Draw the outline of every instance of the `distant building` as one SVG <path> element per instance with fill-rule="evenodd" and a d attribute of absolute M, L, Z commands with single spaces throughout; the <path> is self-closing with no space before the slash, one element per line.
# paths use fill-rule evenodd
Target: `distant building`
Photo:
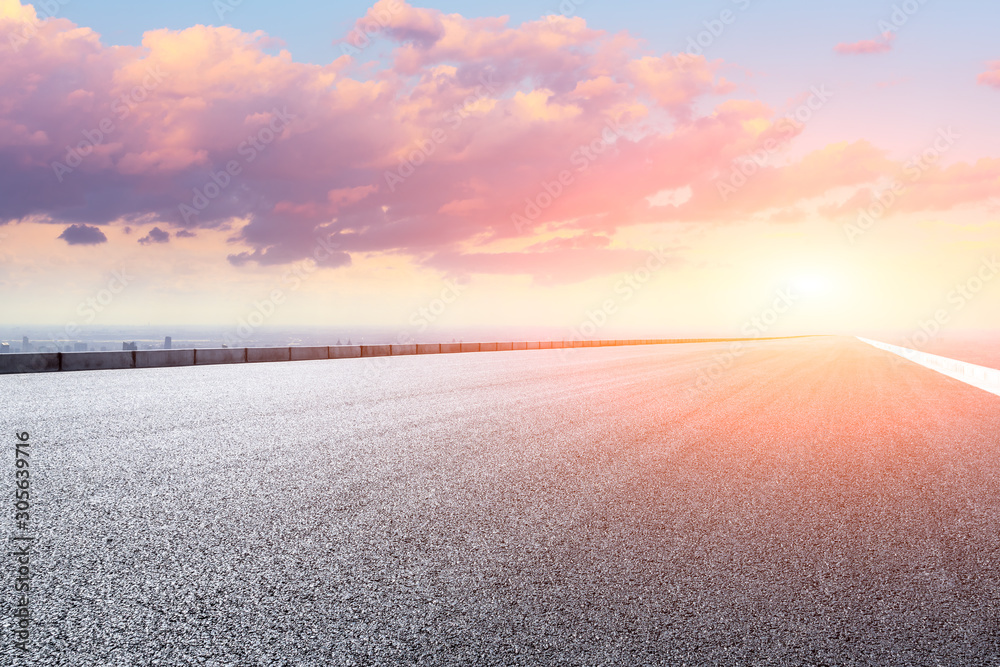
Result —
<path fill-rule="evenodd" d="M 164 340 L 163 349 L 167 350 L 172 349 L 172 337 L 170 336 L 166 336 Z"/>
<path fill-rule="evenodd" d="M 31 345 L 27 336 L 22 337 L 22 343 L 21 352 L 26 353 L 31 351 Z"/>
<path fill-rule="evenodd" d="M 137 351 L 138 347 L 136 342 L 123 342 L 122 347 L 122 351 Z"/>
<path fill-rule="evenodd" d="M 10 345 L 6 343 L 0 343 L 0 354 L 6 354 L 10 353 Z"/>
<path fill-rule="evenodd" d="M 73 351 L 78 352 L 84 352 L 88 351 L 88 347 L 87 343 L 74 343 Z"/>

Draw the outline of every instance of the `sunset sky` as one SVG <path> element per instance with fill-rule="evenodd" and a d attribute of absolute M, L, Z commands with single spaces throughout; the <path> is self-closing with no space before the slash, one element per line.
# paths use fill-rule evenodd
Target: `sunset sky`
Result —
<path fill-rule="evenodd" d="M 638 330 L 665 335 L 698 330 L 733 336 L 781 299 L 791 303 L 767 329 L 772 334 L 911 331 L 943 312 L 946 330 L 1000 329 L 1000 133 L 996 129 L 1000 106 L 1000 7 L 970 0 L 814 3 L 753 0 L 679 3 L 585 0 L 534 2 L 285 2 L 189 0 L 167 3 L 66 0 L 34 5 L 0 0 L 0 283 L 4 323 L 61 325 L 80 318 L 81 305 L 113 283 L 117 288 L 93 324 L 230 324 L 268 299 L 278 302 L 268 324 L 413 326 L 414 314 L 448 296 L 433 326 L 502 325 L 572 326 L 599 319 L 599 335 Z"/>

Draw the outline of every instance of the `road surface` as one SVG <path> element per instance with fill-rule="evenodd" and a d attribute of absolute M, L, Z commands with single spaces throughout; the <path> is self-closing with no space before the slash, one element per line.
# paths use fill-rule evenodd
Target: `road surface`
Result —
<path fill-rule="evenodd" d="M 3 431 L 10 447 L 4 494 L 13 494 L 13 432 L 29 431 L 32 443 L 32 661 L 38 665 L 747 664 L 996 665 L 1000 654 L 1000 399 L 848 337 L 746 343 L 730 361 L 722 358 L 730 343 L 538 351 L 0 377 Z M 16 654 L 6 633 L 0 661 L 10 665 Z M 13 566 L 7 557 L 4 593 L 10 601 Z"/>

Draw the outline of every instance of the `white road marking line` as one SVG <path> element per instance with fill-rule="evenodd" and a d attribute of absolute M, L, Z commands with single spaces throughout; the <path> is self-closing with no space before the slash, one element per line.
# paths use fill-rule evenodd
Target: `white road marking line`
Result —
<path fill-rule="evenodd" d="M 1000 370 L 994 369 L 920 351 L 863 338 L 857 337 L 861 341 L 875 347 L 892 353 L 947 376 L 956 379 L 993 394 L 1000 395 Z"/>

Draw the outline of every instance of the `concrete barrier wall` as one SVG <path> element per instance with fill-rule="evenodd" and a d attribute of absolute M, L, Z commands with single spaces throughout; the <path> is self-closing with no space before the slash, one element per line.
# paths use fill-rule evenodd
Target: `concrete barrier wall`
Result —
<path fill-rule="evenodd" d="M 179 349 L 177 350 L 143 350 L 135 352 L 135 368 L 144 368 L 175 367 L 190 366 L 194 365 L 195 359 L 195 351 L 192 349 Z"/>
<path fill-rule="evenodd" d="M 96 370 L 127 369 L 135 367 L 135 359 L 132 351 L 115 351 L 111 352 L 80 352 L 62 353 L 60 370 L 69 371 Z"/>
<path fill-rule="evenodd" d="M 264 347 L 262 348 L 246 348 L 246 358 L 247 362 L 255 363 L 262 362 L 270 362 L 291 361 L 290 348 L 286 347 Z"/>
<path fill-rule="evenodd" d="M 56 372 L 60 370 L 60 353 L 28 353 L 24 354 L 0 354 L 0 374 L 30 373 L 39 372 Z"/>
<path fill-rule="evenodd" d="M 173 367 L 200 365 L 330 359 L 490 351 L 537 350 L 648 344 L 713 343 L 736 341 L 747 342 L 807 337 L 805 336 L 749 339 L 671 339 L 556 341 L 420 344 L 398 345 L 343 345 L 320 347 L 220 348 L 62 353 L 0 354 L 0 374 L 109 369 Z M 956 361 L 939 358 L 938 365 L 957 375 L 961 374 L 979 383 L 995 386 L 1000 371 L 979 367 L 971 368 Z"/>
<path fill-rule="evenodd" d="M 326 360 L 330 358 L 328 345 L 319 347 L 293 347 L 289 348 L 290 352 L 290 359 L 294 361 L 299 360 Z"/>
<path fill-rule="evenodd" d="M 195 349 L 195 365 L 201 365 L 225 364 L 242 363 L 246 361 L 246 348 L 213 348 L 209 349 Z"/>

